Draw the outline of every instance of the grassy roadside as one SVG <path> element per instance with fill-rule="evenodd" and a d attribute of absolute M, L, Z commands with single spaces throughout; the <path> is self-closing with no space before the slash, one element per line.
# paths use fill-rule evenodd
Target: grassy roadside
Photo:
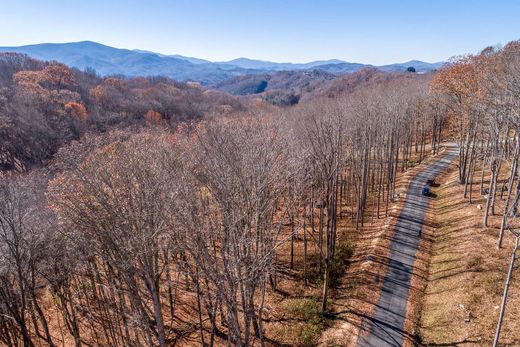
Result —
<path fill-rule="evenodd" d="M 497 209 L 497 216 L 491 218 L 490 228 L 482 228 L 483 211 L 479 207 L 485 205 L 485 199 L 475 190 L 474 195 L 477 199 L 470 205 L 463 197 L 463 187 L 457 181 L 457 173 L 455 169 L 445 178 L 437 192 L 438 196 L 432 208 L 433 223 L 434 227 L 430 235 L 432 243 L 423 250 L 429 253 L 429 268 L 425 290 L 421 298 L 421 309 L 416 315 L 416 333 L 422 345 L 431 346 L 455 346 L 459 345 L 470 346 L 490 346 L 493 339 L 503 287 L 512 245 L 512 238 L 508 236 L 501 251 L 496 249 L 496 243 L 501 210 Z M 520 281 L 517 274 L 513 279 L 510 291 L 510 298 L 501 337 L 501 345 L 520 345 L 520 331 L 519 327 L 520 311 Z"/>

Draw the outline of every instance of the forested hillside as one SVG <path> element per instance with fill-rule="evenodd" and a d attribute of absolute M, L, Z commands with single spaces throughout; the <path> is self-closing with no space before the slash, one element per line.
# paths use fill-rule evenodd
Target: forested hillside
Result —
<path fill-rule="evenodd" d="M 400 197 L 395 184 L 408 171 L 439 152 L 444 141 L 457 140 L 460 150 L 458 163 L 459 179 L 469 203 L 475 194 L 487 195 L 482 223 L 504 207 L 496 237 L 499 248 L 507 227 L 517 220 L 520 191 L 517 168 L 520 146 L 520 42 L 514 41 L 500 49 L 486 49 L 477 55 L 457 58 L 438 72 L 423 74 L 408 72 L 393 74 L 367 69 L 334 80 L 324 73 L 310 82 L 302 72 L 272 74 L 260 97 L 230 95 L 236 84 L 221 85 L 219 91 L 162 77 L 100 77 L 91 71 L 80 71 L 55 62 L 40 62 L 17 53 L 0 53 L 0 341 L 9 346 L 48 346 L 291 345 L 317 345 L 322 332 L 333 325 L 335 291 L 349 266 L 349 258 L 358 249 L 349 236 L 390 217 L 392 206 Z M 235 80 L 241 89 L 259 88 L 255 76 Z"/>
<path fill-rule="evenodd" d="M 153 77 L 121 78 L 115 77 L 101 78 L 91 71 L 80 71 L 55 62 L 41 62 L 16 53 L 0 53 L 0 147 L 1 151 L 0 164 L 4 170 L 25 170 L 28 166 L 42 163 L 47 160 L 62 146 L 74 140 L 78 140 L 86 133 L 101 133 L 117 128 L 140 127 L 151 124 L 173 126 L 183 122 L 190 123 L 211 114 L 220 114 L 244 110 L 243 105 L 236 99 L 221 93 L 203 90 L 197 83 L 182 83 L 163 77 Z"/>

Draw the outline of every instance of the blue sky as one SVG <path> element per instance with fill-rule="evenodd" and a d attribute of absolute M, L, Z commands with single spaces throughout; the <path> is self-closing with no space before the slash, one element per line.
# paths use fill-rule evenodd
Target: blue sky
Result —
<path fill-rule="evenodd" d="M 354 62 L 377 64 L 400 62 L 417 59 L 431 62 L 445 60 L 454 55 L 465 53 L 475 53 L 486 46 L 506 43 L 520 38 L 520 0 L 499 1 L 467 0 L 404 0 L 398 1 L 368 0 L 364 1 L 334 0 L 264 0 L 260 1 L 232 0 L 141 0 L 0 0 L 0 46 L 13 46 L 45 42 L 66 42 L 90 40 L 121 48 L 137 48 L 169 54 L 179 54 L 217 61 L 243 57 L 283 62 L 305 62 L 313 60 L 334 58 Z"/>

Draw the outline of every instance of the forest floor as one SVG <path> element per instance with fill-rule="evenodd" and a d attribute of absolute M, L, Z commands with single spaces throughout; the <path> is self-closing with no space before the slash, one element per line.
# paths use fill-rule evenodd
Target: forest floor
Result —
<path fill-rule="evenodd" d="M 421 297 L 422 307 L 416 316 L 417 334 L 424 346 L 490 346 L 494 336 L 503 289 L 514 239 L 510 233 L 506 233 L 502 249 L 497 250 L 496 244 L 505 196 L 501 199 L 499 192 L 495 217 L 491 215 L 488 228 L 483 227 L 485 197 L 479 194 L 479 178 L 475 177 L 472 205 L 463 196 L 464 187 L 457 181 L 458 171 L 454 169 L 444 180 L 437 192 L 438 196 L 431 211 L 435 221 L 429 248 L 429 268 L 427 285 L 424 293 Z M 509 301 L 505 313 L 500 342 L 501 346 L 520 346 L 520 329 L 518 329 L 520 320 L 520 293 L 519 266 L 516 265 L 509 293 Z M 504 183 L 507 170 L 503 168 L 499 188 Z"/>

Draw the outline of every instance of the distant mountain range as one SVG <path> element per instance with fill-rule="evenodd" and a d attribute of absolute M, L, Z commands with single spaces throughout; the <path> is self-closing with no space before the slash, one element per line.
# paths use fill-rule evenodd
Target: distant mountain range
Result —
<path fill-rule="evenodd" d="M 408 67 L 413 66 L 417 72 L 426 72 L 437 69 L 442 66 L 443 62 L 429 63 L 415 60 L 403 63 L 380 66 L 346 62 L 339 60 L 316 61 L 303 64 L 285 63 L 279 63 L 241 58 L 223 62 L 212 62 L 207 60 L 177 55 L 167 55 L 141 50 L 120 49 L 89 41 L 69 43 L 47 43 L 14 47 L 0 47 L 0 52 L 15 52 L 24 53 L 34 58 L 47 61 L 54 60 L 79 69 L 94 68 L 98 74 L 103 76 L 110 75 L 140 76 L 162 75 L 183 81 L 190 80 L 197 81 L 207 85 L 213 85 L 232 77 L 281 71 L 311 70 L 318 69 L 326 72 L 338 74 L 355 72 L 365 67 L 375 67 L 383 71 L 392 72 L 405 71 Z"/>

